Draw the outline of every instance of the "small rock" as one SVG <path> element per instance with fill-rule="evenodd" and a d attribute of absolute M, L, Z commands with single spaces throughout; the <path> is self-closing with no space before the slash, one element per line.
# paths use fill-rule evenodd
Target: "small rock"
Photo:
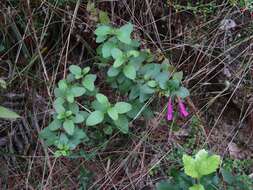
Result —
<path fill-rule="evenodd" d="M 225 19 L 221 21 L 219 29 L 220 27 L 221 30 L 225 30 L 225 31 L 235 28 L 237 25 L 234 20 L 230 19 Z"/>

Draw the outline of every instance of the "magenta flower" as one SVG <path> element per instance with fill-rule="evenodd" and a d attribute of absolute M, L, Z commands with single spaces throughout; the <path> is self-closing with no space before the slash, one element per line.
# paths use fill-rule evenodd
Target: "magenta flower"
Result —
<path fill-rule="evenodd" d="M 171 98 L 169 98 L 167 112 L 167 120 L 169 121 L 173 120 L 173 107 Z"/>
<path fill-rule="evenodd" d="M 186 109 L 184 104 L 183 103 L 179 97 L 178 100 L 180 115 L 183 117 L 187 117 L 189 114 Z"/>

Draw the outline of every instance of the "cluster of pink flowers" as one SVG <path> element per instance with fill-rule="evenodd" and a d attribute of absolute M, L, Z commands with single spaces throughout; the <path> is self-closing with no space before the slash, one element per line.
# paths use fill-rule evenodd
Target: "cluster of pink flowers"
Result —
<path fill-rule="evenodd" d="M 185 106 L 180 98 L 178 98 L 179 111 L 182 118 L 183 117 L 187 117 L 189 114 L 186 109 Z M 173 99 L 169 98 L 167 112 L 167 120 L 169 121 L 173 120 L 173 107 L 172 100 Z"/>

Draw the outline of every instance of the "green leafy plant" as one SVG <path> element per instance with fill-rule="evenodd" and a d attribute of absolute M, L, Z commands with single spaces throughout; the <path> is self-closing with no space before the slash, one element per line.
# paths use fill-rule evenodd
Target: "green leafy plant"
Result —
<path fill-rule="evenodd" d="M 209 156 L 207 151 L 203 150 L 201 150 L 196 154 L 195 158 L 185 154 L 183 156 L 183 161 L 185 173 L 193 178 L 199 179 L 203 176 L 210 174 L 216 171 L 219 166 L 220 162 L 220 157 L 217 155 L 215 155 Z"/>
<path fill-rule="evenodd" d="M 174 68 L 167 62 L 169 62 L 166 58 L 162 64 L 154 63 L 153 55 L 146 49 L 140 49 L 140 42 L 136 40 L 131 39 L 131 34 L 133 30 L 133 25 L 129 23 L 119 28 L 115 28 L 109 25 L 101 25 L 95 30 L 96 38 L 96 42 L 102 43 L 97 50 L 100 60 L 103 64 L 108 66 L 107 75 L 107 82 L 114 88 L 120 91 L 124 95 L 128 95 L 129 101 L 135 101 L 135 104 L 141 105 L 147 100 L 155 94 L 159 94 L 168 97 L 179 97 L 183 99 L 189 95 L 188 90 L 180 85 L 184 74 L 181 72 L 176 72 Z"/>
<path fill-rule="evenodd" d="M 122 101 L 111 104 L 106 96 L 97 92 L 94 82 L 97 78 L 95 74 L 90 74 L 90 68 L 86 67 L 82 69 L 78 66 L 72 64 L 69 68 L 70 74 L 68 74 L 67 78 L 59 81 L 54 93 L 56 98 L 53 104 L 56 113 L 53 115 L 54 120 L 50 123 L 48 127 L 42 130 L 40 136 L 44 139 L 48 146 L 54 145 L 58 149 L 55 153 L 56 156 L 66 156 L 70 154 L 70 151 L 75 149 L 80 143 L 84 143 L 90 141 L 86 131 L 78 127 L 78 125 L 95 126 L 102 124 L 107 127 L 104 128 L 105 134 L 111 134 L 114 128 L 116 128 L 123 133 L 128 133 L 128 118 L 126 114 L 133 108 L 129 103 Z M 81 97 L 91 97 L 96 98 L 90 104 L 86 102 L 89 109 L 80 110 L 77 99 Z M 91 108 L 95 111 L 90 111 Z"/>
<path fill-rule="evenodd" d="M 198 152 L 194 158 L 188 155 L 183 155 L 183 161 L 185 174 L 197 180 L 197 183 L 188 189 L 191 190 L 204 190 L 204 186 L 200 184 L 200 180 L 203 176 L 208 175 L 213 173 L 219 168 L 220 162 L 220 156 L 216 155 L 212 155 L 210 156 L 208 152 L 203 149 Z"/>
<path fill-rule="evenodd" d="M 178 172 L 177 170 L 173 172 L 172 171 L 173 180 L 171 181 L 164 181 L 157 184 L 157 190 L 169 189 L 174 190 L 184 189 L 195 190 L 204 190 L 206 185 L 207 189 L 213 189 L 210 185 L 211 183 L 214 188 L 216 184 L 217 185 L 219 181 L 217 176 L 213 175 L 217 169 L 218 169 L 221 161 L 220 160 L 220 156 L 216 155 L 209 155 L 209 154 L 206 150 L 202 149 L 193 157 L 190 156 L 185 154 L 183 155 L 182 159 L 184 167 L 184 173 Z"/>
<path fill-rule="evenodd" d="M 224 160 L 221 168 L 220 169 L 220 175 L 215 172 L 218 168 L 220 164 L 220 157 L 217 155 L 209 155 L 207 151 L 201 150 L 193 157 L 183 154 L 182 159 L 184 167 L 184 172 L 180 172 L 180 168 L 172 167 L 168 173 L 169 178 L 168 180 L 164 180 L 156 184 L 156 189 L 159 190 L 187 190 L 185 189 L 193 190 L 197 189 L 198 190 L 206 189 L 211 190 L 248 190 L 252 190 L 253 184 L 253 180 L 249 176 L 244 173 L 246 169 L 250 167 L 253 161 L 243 161 L 227 159 Z M 181 155 L 176 155 L 174 159 Z"/>
<path fill-rule="evenodd" d="M 56 156 L 66 156 L 70 154 L 72 150 L 76 149 L 79 144 L 84 144 L 91 145 L 91 143 L 97 144 L 100 140 L 104 141 L 108 135 L 112 135 L 115 130 L 123 134 L 128 134 L 130 121 L 140 115 L 147 116 L 152 116 L 153 112 L 151 108 L 145 105 L 149 98 L 156 94 L 160 96 L 170 97 L 170 99 L 183 99 L 189 95 L 188 90 L 182 86 L 183 72 L 175 72 L 175 68 L 168 64 L 168 59 L 161 63 L 154 63 L 153 57 L 149 50 L 145 49 L 140 49 L 140 42 L 131 38 L 133 30 L 133 25 L 129 23 L 119 28 L 113 27 L 108 24 L 108 19 L 105 15 L 101 13 L 100 18 L 105 24 L 100 24 L 95 31 L 96 39 L 96 43 L 101 43 L 97 49 L 98 59 L 100 62 L 101 70 L 105 75 L 105 79 L 101 78 L 112 89 L 121 97 L 114 101 L 110 101 L 115 97 L 109 97 L 99 91 L 96 85 L 97 74 L 90 74 L 91 68 L 89 67 L 82 68 L 76 65 L 69 66 L 69 73 L 66 78 L 59 81 L 54 91 L 55 99 L 53 105 L 55 112 L 53 116 L 53 120 L 48 127 L 44 128 L 40 134 L 41 138 L 43 138 L 48 146 L 52 145 L 57 147 Z"/>
<path fill-rule="evenodd" d="M 123 133 L 127 134 L 129 130 L 128 125 L 128 119 L 126 115 L 126 113 L 130 111 L 132 108 L 131 104 L 130 104 L 126 102 L 117 102 L 117 103 L 113 105 L 109 102 L 107 97 L 105 95 L 98 93 L 96 96 L 96 100 L 92 102 L 92 107 L 96 110 L 90 114 L 86 121 L 86 125 L 89 126 L 93 126 L 103 122 L 104 121 L 108 121 L 107 123 L 111 124 L 106 129 L 107 133 L 112 130 L 112 129 L 111 125 L 115 126 L 117 128 Z M 111 128 L 111 130 L 109 129 L 108 128 Z"/>
<path fill-rule="evenodd" d="M 53 115 L 54 120 L 50 123 L 48 127 L 43 130 L 39 135 L 45 140 L 48 145 L 55 145 L 59 150 L 55 152 L 57 156 L 65 155 L 69 155 L 69 150 L 74 150 L 80 142 L 84 142 L 88 141 L 88 137 L 85 132 L 81 129 L 77 127 L 78 124 L 83 123 L 89 114 L 88 112 L 83 110 L 81 112 L 76 101 L 77 98 L 86 94 L 90 93 L 96 89 L 94 83 L 96 79 L 96 75 L 92 74 L 88 74 L 91 68 L 87 67 L 83 69 L 75 65 L 71 65 L 69 69 L 70 73 L 67 77 L 67 79 L 60 80 L 58 83 L 58 87 L 54 91 L 56 98 L 53 104 L 56 113 Z"/>

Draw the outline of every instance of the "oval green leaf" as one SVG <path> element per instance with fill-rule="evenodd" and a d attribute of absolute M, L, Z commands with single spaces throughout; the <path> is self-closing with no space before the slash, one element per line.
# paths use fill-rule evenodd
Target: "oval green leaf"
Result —
<path fill-rule="evenodd" d="M 122 116 L 119 116 L 118 120 L 114 121 L 114 122 L 116 126 L 122 133 L 127 134 L 129 131 L 128 120 L 124 115 L 120 115 Z"/>
<path fill-rule="evenodd" d="M 82 82 L 83 86 L 90 91 L 92 91 L 96 88 L 95 87 L 94 83 L 96 79 L 96 75 L 92 74 L 89 74 L 85 76 Z"/>
<path fill-rule="evenodd" d="M 96 98 L 98 101 L 98 102 L 107 106 L 109 106 L 109 103 L 108 98 L 104 95 L 100 93 L 98 93 L 97 95 L 96 93 Z"/>
<path fill-rule="evenodd" d="M 110 117 L 114 120 L 118 120 L 118 113 L 116 108 L 114 107 L 112 107 L 108 109 L 107 112 Z"/>
<path fill-rule="evenodd" d="M 123 68 L 123 72 L 126 77 L 133 80 L 136 78 L 136 70 L 134 66 L 129 64 L 127 65 Z"/>
<path fill-rule="evenodd" d="M 7 119 L 16 119 L 21 117 L 16 113 L 2 106 L 0 106 L 0 118 Z"/>
<path fill-rule="evenodd" d="M 124 102 L 117 102 L 114 107 L 115 107 L 115 108 L 119 114 L 123 114 L 128 112 L 132 109 L 132 105 L 128 103 Z"/>
<path fill-rule="evenodd" d="M 123 52 L 119 49 L 118 48 L 114 48 L 111 50 L 111 54 L 114 59 L 117 59 L 122 57 L 123 56 Z"/>
<path fill-rule="evenodd" d="M 96 29 L 94 33 L 98 36 L 104 36 L 110 34 L 112 32 L 112 28 L 109 26 L 104 25 L 100 26 Z"/>
<path fill-rule="evenodd" d="M 83 95 L 84 93 L 85 95 L 86 89 L 82 87 L 73 87 L 72 86 L 71 91 L 74 96 L 75 97 L 79 97 Z"/>
<path fill-rule="evenodd" d="M 71 120 L 65 120 L 63 124 L 63 127 L 67 134 L 68 133 L 69 135 L 73 135 L 75 126 L 74 127 L 74 122 Z"/>
<path fill-rule="evenodd" d="M 75 75 L 81 75 L 82 71 L 80 67 L 76 65 L 71 65 L 69 68 L 70 72 Z"/>
<path fill-rule="evenodd" d="M 59 129 L 60 127 L 61 129 L 62 123 L 60 120 L 56 119 L 52 121 L 48 126 L 48 127 L 51 131 L 55 131 Z"/>
<path fill-rule="evenodd" d="M 104 113 L 100 111 L 95 111 L 91 113 L 88 117 L 86 121 L 86 125 L 88 126 L 92 126 L 96 125 L 100 123 L 104 120 Z"/>
<path fill-rule="evenodd" d="M 111 66 L 107 72 L 107 75 L 110 77 L 114 77 L 118 75 L 120 71 L 117 69 Z"/>

